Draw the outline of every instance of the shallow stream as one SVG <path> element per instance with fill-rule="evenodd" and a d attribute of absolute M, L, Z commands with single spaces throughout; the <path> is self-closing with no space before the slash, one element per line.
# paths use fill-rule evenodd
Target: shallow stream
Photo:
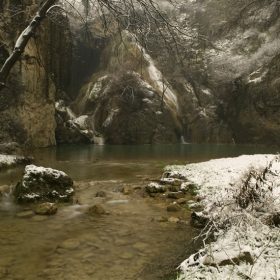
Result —
<path fill-rule="evenodd" d="M 119 191 L 123 186 L 128 185 L 132 188 L 142 187 L 148 182 L 161 176 L 163 167 L 168 164 L 183 164 L 203 161 L 211 159 L 245 154 L 268 153 L 277 153 L 277 148 L 199 145 L 183 145 L 156 146 L 66 146 L 35 151 L 36 165 L 55 168 L 64 171 L 75 180 L 82 205 L 60 206 L 57 213 L 53 216 L 38 216 L 31 213 L 29 208 L 14 205 L 9 196 L 3 198 L 0 204 L 0 279 L 28 280 L 39 279 L 90 279 L 99 280 L 112 279 L 116 280 L 133 279 L 160 279 L 157 273 L 151 272 L 151 277 L 142 273 L 146 267 L 154 262 L 155 267 L 159 267 L 157 262 L 163 262 L 168 263 L 182 244 L 187 244 L 198 232 L 185 223 L 183 227 L 167 222 L 157 222 L 158 217 L 164 216 L 168 217 L 176 216 L 187 221 L 189 217 L 189 212 L 167 213 L 166 204 L 142 199 L 140 195 L 125 195 Z M 13 183 L 19 180 L 23 171 L 23 166 L 0 173 L 0 185 Z M 110 214 L 102 216 L 89 216 L 85 214 L 86 209 L 96 203 L 101 203 Z M 106 192 L 106 198 L 96 198 L 96 193 L 101 190 Z"/>

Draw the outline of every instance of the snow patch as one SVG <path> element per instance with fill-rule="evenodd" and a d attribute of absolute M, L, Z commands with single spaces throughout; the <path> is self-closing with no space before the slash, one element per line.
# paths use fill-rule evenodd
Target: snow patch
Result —
<path fill-rule="evenodd" d="M 238 185 L 244 173 L 253 168 L 256 170 L 263 170 L 270 164 L 269 172 L 265 174 L 266 182 L 263 186 L 270 190 L 272 187 L 272 195 L 268 191 L 268 196 L 272 198 L 271 202 L 274 206 L 269 205 L 269 207 L 279 207 L 280 177 L 280 162 L 276 160 L 272 161 L 275 157 L 274 155 L 245 155 L 235 158 L 227 158 L 211 160 L 203 163 L 189 164 L 185 166 L 169 166 L 165 168 L 168 171 L 177 171 L 184 175 L 187 179 L 200 186 L 198 190 L 198 195 L 203 198 L 201 205 L 205 210 L 196 214 L 205 216 L 214 215 L 220 219 L 224 219 L 224 215 L 230 219 L 235 219 L 235 223 L 231 226 L 227 224 L 222 230 L 221 228 L 215 232 L 215 242 L 205 245 L 204 249 L 192 255 L 180 265 L 181 273 L 178 277 L 179 280 L 194 279 L 213 279 L 218 280 L 229 279 L 242 279 L 246 276 L 247 279 L 261 280 L 266 279 L 279 279 L 276 277 L 280 272 L 280 253 L 279 249 L 280 243 L 279 228 L 267 225 L 258 218 L 258 212 L 251 212 L 242 208 L 234 208 L 230 211 L 231 205 L 236 204 L 236 196 Z M 239 265 L 230 264 L 224 265 L 218 265 L 226 259 L 231 262 L 232 259 L 246 256 L 250 258 L 240 260 Z M 222 202 L 226 202 L 223 209 L 218 204 Z M 261 212 L 260 213 L 265 219 L 265 213 Z M 278 214 L 280 209 L 275 209 Z M 224 211 L 228 207 L 227 213 Z M 208 265 L 208 263 L 217 265 Z"/>

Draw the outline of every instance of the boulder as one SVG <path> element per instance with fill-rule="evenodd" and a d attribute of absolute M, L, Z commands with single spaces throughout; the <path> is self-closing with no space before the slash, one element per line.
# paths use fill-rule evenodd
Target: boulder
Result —
<path fill-rule="evenodd" d="M 129 195 L 131 192 L 131 190 L 129 186 L 124 186 L 122 189 L 122 193 L 125 195 Z"/>
<path fill-rule="evenodd" d="M 155 220 L 155 221 L 160 222 L 167 222 L 168 220 L 168 218 L 164 216 L 159 216 L 161 217 L 157 217 Z"/>
<path fill-rule="evenodd" d="M 99 191 L 96 193 L 96 197 L 106 198 L 105 197 L 107 196 L 105 192 L 103 191 Z"/>
<path fill-rule="evenodd" d="M 168 198 L 177 199 L 183 198 L 184 197 L 184 193 L 182 192 L 172 192 L 168 193 Z"/>
<path fill-rule="evenodd" d="M 62 248 L 60 249 L 72 250 L 77 249 L 80 245 L 81 244 L 79 240 L 74 238 L 70 238 L 72 239 L 68 239 L 59 244 L 57 249 Z"/>
<path fill-rule="evenodd" d="M 22 179 L 18 182 L 13 192 L 15 199 L 18 203 L 25 203 L 41 201 L 56 202 L 70 202 L 70 197 L 74 194 L 73 185 L 73 180 L 67 175 L 63 172 L 50 168 L 38 167 L 34 165 L 28 165 L 25 169 Z"/>
<path fill-rule="evenodd" d="M 170 217 L 168 220 L 168 222 L 173 223 L 177 223 L 181 220 L 179 218 L 175 217 Z"/>
<path fill-rule="evenodd" d="M 37 206 L 35 210 L 35 213 L 39 215 L 52 215 L 56 213 L 57 211 L 57 206 L 53 204 L 55 203 L 44 202 L 46 203 L 42 203 Z"/>
<path fill-rule="evenodd" d="M 178 204 L 184 204 L 188 201 L 187 200 L 186 198 L 181 198 L 176 201 Z"/>
<path fill-rule="evenodd" d="M 180 186 L 173 185 L 169 185 L 168 188 L 168 190 L 172 192 L 176 192 L 180 191 Z"/>
<path fill-rule="evenodd" d="M 168 206 L 167 207 L 167 211 L 170 212 L 178 212 L 182 210 L 182 208 L 176 203 L 174 203 Z"/>
<path fill-rule="evenodd" d="M 34 212 L 30 210 L 28 211 L 20 212 L 15 215 L 19 218 L 29 218 L 34 215 Z"/>
<path fill-rule="evenodd" d="M 91 215 L 98 214 L 96 215 L 101 215 L 108 214 L 108 212 L 106 212 L 104 208 L 99 204 L 95 204 L 97 205 L 94 205 L 87 209 L 88 210 L 84 213 Z"/>
<path fill-rule="evenodd" d="M 145 187 L 147 188 L 145 188 L 148 193 L 161 193 L 166 192 L 167 189 L 166 186 L 157 184 L 158 183 L 150 183 Z"/>

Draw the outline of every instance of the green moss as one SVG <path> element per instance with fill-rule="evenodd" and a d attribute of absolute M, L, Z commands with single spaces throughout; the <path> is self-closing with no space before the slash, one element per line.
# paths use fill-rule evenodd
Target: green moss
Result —
<path fill-rule="evenodd" d="M 136 171 L 140 171 L 142 169 L 141 166 L 140 166 L 136 164 L 128 164 L 127 166 L 128 168 L 133 170 Z"/>
<path fill-rule="evenodd" d="M 188 185 L 188 189 L 191 196 L 196 196 L 198 193 L 199 186 L 197 184 L 193 183 L 192 183 Z"/>
<path fill-rule="evenodd" d="M 157 165 L 163 168 L 170 165 L 185 165 L 189 162 L 183 161 L 167 162 L 161 161 L 157 161 L 156 164 Z"/>

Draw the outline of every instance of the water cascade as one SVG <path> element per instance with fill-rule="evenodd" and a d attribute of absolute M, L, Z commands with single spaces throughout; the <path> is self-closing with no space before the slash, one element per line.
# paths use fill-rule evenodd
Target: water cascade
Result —
<path fill-rule="evenodd" d="M 188 144 L 187 141 L 186 143 L 183 135 L 180 137 L 180 144 Z"/>
<path fill-rule="evenodd" d="M 134 40 L 135 45 L 140 51 L 143 55 L 143 56 L 149 64 L 147 68 L 150 77 L 156 84 L 158 90 L 162 92 L 163 91 L 164 91 L 164 95 L 169 101 L 173 103 L 177 110 L 179 109 L 179 105 L 176 94 L 172 91 L 171 86 L 165 81 L 164 77 L 161 72 L 157 69 L 152 58 L 151 57 L 145 50 L 142 46 L 141 46 Z M 133 34 L 129 34 L 127 31 L 127 35 L 133 38 Z"/>

